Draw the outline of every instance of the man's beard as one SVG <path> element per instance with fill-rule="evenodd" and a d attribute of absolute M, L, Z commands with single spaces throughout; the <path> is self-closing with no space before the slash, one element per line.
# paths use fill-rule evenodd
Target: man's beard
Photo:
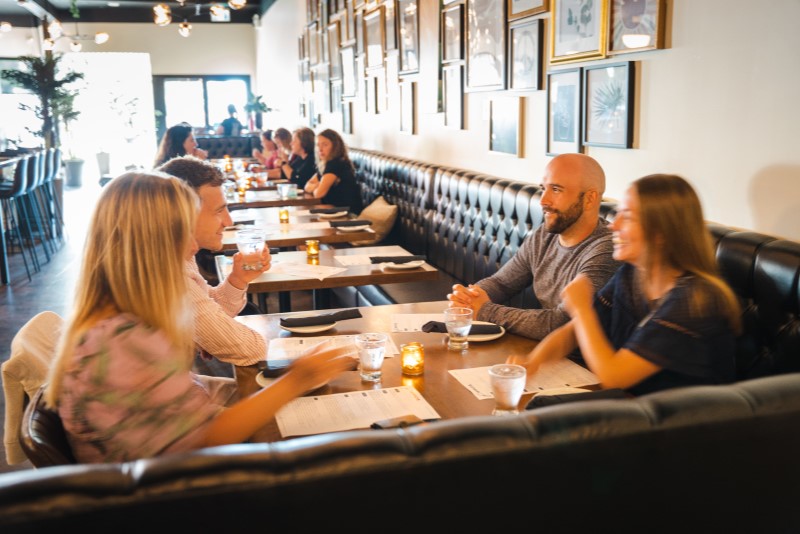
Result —
<path fill-rule="evenodd" d="M 556 215 L 555 219 L 550 225 L 545 218 L 545 230 L 554 234 L 560 234 L 572 226 L 582 216 L 584 211 L 582 203 L 585 193 L 581 193 L 578 199 L 564 211 L 554 210 L 546 210 Z"/>

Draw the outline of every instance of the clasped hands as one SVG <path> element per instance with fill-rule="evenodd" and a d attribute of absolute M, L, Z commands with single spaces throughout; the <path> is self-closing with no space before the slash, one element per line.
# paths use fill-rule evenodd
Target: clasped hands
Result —
<path fill-rule="evenodd" d="M 452 293 L 447 294 L 447 298 L 450 303 L 450 307 L 466 307 L 473 310 L 473 317 L 476 318 L 479 311 L 483 305 L 491 301 L 485 290 L 475 285 L 464 286 L 460 284 L 455 284 L 452 288 Z"/>

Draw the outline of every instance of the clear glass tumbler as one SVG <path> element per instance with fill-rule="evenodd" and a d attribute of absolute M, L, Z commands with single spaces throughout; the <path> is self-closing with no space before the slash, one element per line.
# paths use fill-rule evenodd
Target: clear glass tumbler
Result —
<path fill-rule="evenodd" d="M 468 349 L 468 335 L 471 328 L 473 312 L 472 309 L 463 307 L 453 307 L 444 310 L 444 320 L 448 333 L 448 347 L 450 350 L 463 351 Z"/>
<path fill-rule="evenodd" d="M 360 363 L 360 376 L 363 381 L 374 382 L 380 381 L 382 374 L 382 365 L 384 360 L 385 348 L 388 339 L 388 335 L 384 333 L 365 333 L 359 334 L 355 337 L 355 343 L 358 350 Z"/>

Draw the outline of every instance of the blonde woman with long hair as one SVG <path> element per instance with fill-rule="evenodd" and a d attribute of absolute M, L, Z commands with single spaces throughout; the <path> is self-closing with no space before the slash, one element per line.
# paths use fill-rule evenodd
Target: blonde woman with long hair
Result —
<path fill-rule="evenodd" d="M 180 179 L 159 173 L 139 174 L 127 172 L 108 183 L 97 203 L 87 237 L 73 312 L 67 323 L 49 377 L 45 398 L 48 405 L 57 409 L 77 459 L 85 463 L 124 461 L 216 445 L 241 442 L 265 425 L 286 402 L 354 366 L 348 349 L 330 350 L 323 343 L 295 362 L 290 370 L 268 387 L 226 409 L 216 403 L 204 383 L 193 374 L 192 307 L 188 299 L 184 262 L 198 250 L 193 235 L 199 203 L 196 193 Z"/>
<path fill-rule="evenodd" d="M 546 361 L 563 357 L 578 347 L 588 366 L 599 378 L 603 388 L 620 388 L 633 396 L 684 385 L 727 383 L 735 379 L 735 339 L 740 330 L 740 308 L 735 295 L 718 274 L 709 234 L 706 228 L 700 201 L 691 185 L 678 175 L 654 174 L 635 180 L 625 193 L 612 227 L 614 234 L 614 258 L 624 263 L 607 285 L 595 295 L 591 283 L 580 275 L 563 290 L 562 297 L 572 321 L 548 335 L 527 357 L 511 356 L 508 361 L 524 364 L 532 374 Z"/>

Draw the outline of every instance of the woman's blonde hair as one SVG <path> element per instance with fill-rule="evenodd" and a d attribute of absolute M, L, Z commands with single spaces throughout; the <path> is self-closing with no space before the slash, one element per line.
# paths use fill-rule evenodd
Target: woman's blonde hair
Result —
<path fill-rule="evenodd" d="M 77 284 L 73 310 L 61 338 L 55 359 L 51 367 L 45 401 L 52 407 L 57 406 L 64 371 L 82 335 L 100 320 L 122 313 L 130 313 L 151 327 L 164 333 L 179 354 L 185 355 L 187 368 L 192 364 L 193 315 L 188 295 L 184 262 L 193 234 L 199 203 L 196 193 L 182 180 L 162 173 L 151 172 L 146 174 L 126 173 L 110 181 L 104 188 L 95 208 L 86 238 L 79 280 Z"/>
<path fill-rule="evenodd" d="M 702 313 L 710 306 L 720 306 L 724 311 L 733 330 L 738 333 L 741 327 L 741 313 L 739 303 L 733 291 L 719 275 L 710 235 L 706 226 L 700 201 L 693 187 L 681 176 L 665 174 L 652 174 L 634 181 L 632 185 L 638 196 L 642 229 L 647 246 L 645 256 L 645 264 L 649 270 L 654 260 L 652 252 L 657 250 L 662 261 L 676 269 L 694 274 L 707 283 L 707 290 L 694 292 L 692 306 L 696 313 Z"/>

